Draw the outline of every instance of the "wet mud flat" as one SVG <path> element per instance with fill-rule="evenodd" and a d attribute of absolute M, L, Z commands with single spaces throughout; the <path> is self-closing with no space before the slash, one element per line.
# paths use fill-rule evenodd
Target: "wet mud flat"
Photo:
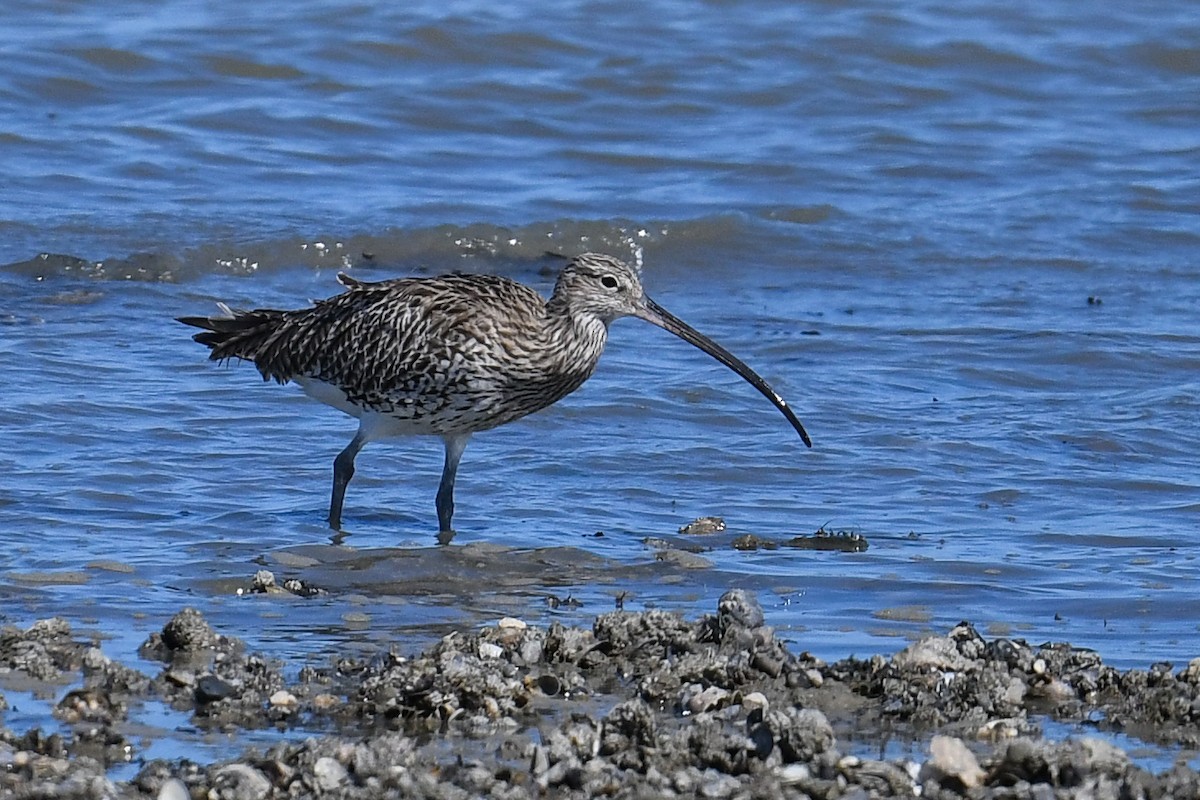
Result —
<path fill-rule="evenodd" d="M 591 627 L 533 626 L 513 617 L 446 636 L 422 652 L 390 651 L 297 669 L 253 653 L 243 642 L 215 631 L 198 611 L 184 608 L 144 642 L 140 653 L 162 666 L 155 675 L 113 661 L 60 617 L 0 630 L 0 669 L 6 682 L 53 692 L 58 730 L 0 730 L 0 794 L 29 797 L 136 797 L 250 800 L 290 797 L 785 797 L 1113 797 L 1200 797 L 1199 775 L 1182 760 L 1157 773 L 1146 770 L 1103 735 L 1120 731 L 1182 752 L 1200 746 L 1200 661 L 1121 672 L 1105 665 L 1096 653 L 1061 644 L 1030 645 L 1019 640 L 983 638 L 968 622 L 891 655 L 826 663 L 786 648 L 767 625 L 755 597 L 738 589 L 723 595 L 714 610 L 693 620 L 667 611 L 615 611 L 597 616 Z M 276 732 L 279 740 L 209 764 L 184 758 L 144 760 L 133 722 L 150 702 L 168 703 L 199 729 L 241 734 Z M 1041 736 L 1046 719 L 1084 726 L 1097 732 L 1054 741 Z M 887 740 L 911 742 L 907 756 L 883 756 Z M 109 769 L 117 765 L 132 778 L 113 780 Z"/>

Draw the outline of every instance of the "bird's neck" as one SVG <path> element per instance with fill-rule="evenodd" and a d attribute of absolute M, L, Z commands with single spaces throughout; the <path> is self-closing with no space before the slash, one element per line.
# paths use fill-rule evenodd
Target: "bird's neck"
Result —
<path fill-rule="evenodd" d="M 607 324 L 597 316 L 571 307 L 565 303 L 555 303 L 556 297 L 547 303 L 543 329 L 545 339 L 543 352 L 556 361 L 559 370 L 578 375 L 580 383 L 591 375 L 605 346 L 607 338 Z"/>

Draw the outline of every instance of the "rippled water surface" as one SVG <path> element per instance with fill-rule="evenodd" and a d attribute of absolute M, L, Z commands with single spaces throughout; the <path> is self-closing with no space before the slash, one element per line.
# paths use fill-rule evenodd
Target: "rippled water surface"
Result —
<path fill-rule="evenodd" d="M 732 585 L 758 589 L 770 620 L 801 648 L 829 657 L 897 650 L 903 639 L 970 619 L 990 634 L 1073 641 L 1124 667 L 1200 656 L 1197 567 L 1200 386 L 1200 25 L 1188 4 L 1146 2 L 1118 9 L 1062 2 L 740 3 L 582 3 L 246 4 L 239 10 L 166 0 L 156 3 L 14 4 L 0 36 L 0 143 L 5 183 L 0 203 L 0 506 L 2 618 L 20 624 L 55 612 L 114 637 L 110 652 L 125 655 L 184 604 L 260 649 L 297 660 L 392 643 L 411 648 L 450 624 L 508 615 L 581 621 L 622 601 L 701 613 Z M 473 439 L 460 470 L 455 541 L 437 546 L 432 502 L 442 459 L 439 442 L 419 440 L 370 444 L 348 493 L 344 540 L 324 527 L 332 459 L 353 434 L 355 422 L 241 365 L 214 366 L 173 317 L 231 306 L 297 307 L 337 291 L 338 269 L 369 279 L 455 270 L 503 273 L 549 292 L 559 254 L 591 249 L 641 259 L 651 296 L 756 367 L 794 406 L 816 443 L 809 452 L 769 404 L 722 366 L 644 322 L 617 321 L 598 373 L 578 392 L 545 412 Z M 775 544 L 820 528 L 860 532 L 871 546 L 862 553 L 733 548 L 744 533 Z M 260 567 L 328 589 L 315 600 L 237 595 Z M 686 540 L 676 529 L 702 514 L 724 517 L 725 533 Z"/>

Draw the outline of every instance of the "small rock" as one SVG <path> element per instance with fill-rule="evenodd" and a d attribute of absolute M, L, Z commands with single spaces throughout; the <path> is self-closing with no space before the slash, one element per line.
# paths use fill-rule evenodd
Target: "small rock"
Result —
<path fill-rule="evenodd" d="M 792 763 L 781 767 L 776 771 L 776 775 L 781 784 L 787 786 L 795 785 L 807 781 L 811 776 L 811 770 L 806 764 L 796 763 Z"/>
<path fill-rule="evenodd" d="M 503 617 L 497 623 L 497 627 L 503 629 L 509 629 L 524 630 L 528 628 L 527 623 L 520 619 L 512 617 Z"/>
<path fill-rule="evenodd" d="M 1097 773 L 1115 775 L 1123 773 L 1130 765 L 1129 755 L 1108 741 L 1093 737 L 1084 737 L 1069 744 L 1070 759 L 1079 774 Z"/>
<path fill-rule="evenodd" d="M 172 669 L 165 672 L 163 677 L 170 683 L 176 686 L 183 687 L 195 687 L 197 680 L 195 673 L 190 670 L 184 669 Z"/>
<path fill-rule="evenodd" d="M 171 650 L 194 651 L 215 648 L 221 640 L 199 611 L 193 608 L 184 608 L 167 622 L 162 629 L 162 643 Z"/>
<path fill-rule="evenodd" d="M 741 704 L 744 710 L 748 712 L 759 711 L 764 713 L 768 710 L 770 705 L 768 699 L 763 693 L 755 691 L 747 694 L 743 696 Z"/>
<path fill-rule="evenodd" d="M 314 781 L 318 789 L 328 792 L 334 791 L 347 781 L 348 775 L 346 768 L 335 759 L 327 756 L 317 759 L 313 767 Z"/>
<path fill-rule="evenodd" d="M 282 585 L 283 590 L 297 596 L 304 598 L 310 598 L 329 594 L 326 590 L 297 578 L 291 578 L 284 581 Z"/>
<path fill-rule="evenodd" d="M 677 770 L 672 776 L 672 784 L 677 792 L 682 795 L 689 796 L 694 794 L 697 781 L 696 775 L 693 772 L 694 768 Z"/>
<path fill-rule="evenodd" d="M 866 551 L 869 547 L 869 542 L 862 534 L 848 531 L 827 531 L 822 528 L 810 536 L 804 535 L 796 536 L 784 543 L 787 546 L 805 550 L 847 552 L 855 553 Z"/>
<path fill-rule="evenodd" d="M 1054 678 L 1044 686 L 1040 688 L 1044 697 L 1053 702 L 1058 703 L 1064 703 L 1075 698 L 1075 694 L 1074 690 L 1070 685 L 1058 678 Z"/>
<path fill-rule="evenodd" d="M 105 655 L 98 647 L 89 647 L 84 651 L 82 662 L 85 668 L 91 670 L 100 670 L 112 664 L 112 660 Z"/>
<path fill-rule="evenodd" d="M 173 777 L 164 781 L 157 794 L 157 800 L 192 800 L 187 787 L 180 779 Z"/>
<path fill-rule="evenodd" d="M 765 618 L 762 609 L 754 595 L 740 589 L 735 589 L 727 592 L 721 596 L 718 602 L 718 622 L 723 632 L 735 627 L 754 628 L 760 627 L 765 623 Z"/>
<path fill-rule="evenodd" d="M 253 578 L 251 589 L 251 593 L 270 593 L 279 594 L 285 591 L 277 585 L 275 575 L 269 570 L 263 569 L 256 572 Z"/>
<path fill-rule="evenodd" d="M 696 714 L 722 707 L 730 695 L 729 691 L 717 686 L 710 686 L 697 691 L 698 686 L 694 685 L 685 689 L 681 696 L 680 705 L 687 713 Z"/>
<path fill-rule="evenodd" d="M 338 697 L 328 693 L 320 693 L 312 698 L 312 707 L 316 710 L 326 712 L 336 708 L 341 702 Z"/>
<path fill-rule="evenodd" d="M 726 530 L 726 524 L 723 518 L 715 516 L 707 516 L 697 518 L 678 529 L 679 533 L 685 535 L 709 535 L 722 532 Z"/>
<path fill-rule="evenodd" d="M 930 759 L 926 761 L 921 770 L 919 777 L 922 782 L 932 779 L 944 784 L 950 778 L 965 789 L 972 789 L 982 785 L 985 775 L 975 756 L 959 738 L 935 734 L 930 743 Z"/>
<path fill-rule="evenodd" d="M 270 706 L 278 708 L 295 709 L 299 704 L 298 698 L 293 694 L 285 690 L 279 690 L 272 694 L 269 700 Z"/>
<path fill-rule="evenodd" d="M 548 751 L 546 747 L 542 745 L 534 745 L 530 766 L 530 773 L 535 776 L 540 776 L 549 770 L 550 766 Z"/>
<path fill-rule="evenodd" d="M 518 651 L 520 657 L 526 665 L 531 665 L 536 664 L 541 660 L 544 648 L 541 642 L 533 638 L 527 638 L 521 644 Z"/>
<path fill-rule="evenodd" d="M 819 755 L 833 749 L 835 738 L 832 727 L 824 713 L 817 709 L 789 707 L 781 710 L 769 711 L 764 715 L 763 725 L 772 735 L 774 744 L 779 747 L 780 754 L 786 763 L 810 761 Z"/>
<path fill-rule="evenodd" d="M 197 702 L 203 704 L 215 702 L 235 695 L 239 691 L 233 685 L 213 675 L 205 675 L 196 681 L 195 696 Z"/>
<path fill-rule="evenodd" d="M 946 637 L 926 637 L 910 645 L 893 657 L 893 664 L 899 668 L 930 668 L 950 672 L 964 671 L 973 667 L 974 663 L 960 654 L 954 641 Z"/>
<path fill-rule="evenodd" d="M 480 642 L 478 646 L 479 658 L 486 660 L 495 660 L 501 658 L 504 653 L 504 649 L 500 646 L 490 642 Z"/>
<path fill-rule="evenodd" d="M 782 673 L 783 667 L 783 662 L 777 657 L 767 652 L 759 651 L 752 658 L 751 663 L 755 668 L 773 678 L 777 677 Z"/>
<path fill-rule="evenodd" d="M 759 549 L 770 550 L 778 549 L 777 543 L 753 534 L 744 534 L 733 539 L 731 543 L 731 547 L 736 550 L 743 551 L 755 551 Z"/>
<path fill-rule="evenodd" d="M 1020 734 L 1019 724 L 1017 720 L 1006 718 L 990 720 L 980 727 L 976 735 L 978 739 L 996 742 L 1014 738 Z"/>
<path fill-rule="evenodd" d="M 717 799 L 731 797 L 740 790 L 741 785 L 737 778 L 731 775 L 721 773 L 714 769 L 709 769 L 704 772 L 699 788 L 700 797 Z"/>
<path fill-rule="evenodd" d="M 235 763 L 221 767 L 213 777 L 210 797 L 222 800 L 263 800 L 270 794 L 272 786 L 267 777 L 261 771 L 245 764 Z"/>

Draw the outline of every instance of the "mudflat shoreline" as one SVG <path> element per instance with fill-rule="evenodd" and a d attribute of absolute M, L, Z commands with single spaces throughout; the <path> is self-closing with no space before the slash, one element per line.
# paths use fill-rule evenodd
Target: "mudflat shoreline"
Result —
<path fill-rule="evenodd" d="M 531 625 L 515 617 L 448 635 L 422 652 L 406 652 L 400 643 L 367 659 L 346 657 L 323 667 L 292 667 L 255 654 L 243 642 L 215 631 L 195 609 L 183 609 L 143 643 L 141 654 L 163 666 L 151 675 L 112 660 L 59 617 L 0 631 L 0 666 L 8 679 L 54 691 L 60 731 L 0 729 L 0 791 L 12 796 L 193 798 L 372 797 L 810 797 L 1168 797 L 1200 795 L 1200 776 L 1182 757 L 1200 744 L 1200 658 L 1178 668 L 1167 663 L 1123 672 L 1105 665 L 1097 653 L 1063 644 L 1030 645 L 1018 639 L 984 638 L 967 622 L 891 655 L 827 662 L 788 649 L 773 633 L 753 595 L 733 589 L 708 613 L 693 619 L 665 611 L 615 611 L 597 616 L 591 628 Z M 144 760 L 131 724 L 146 701 L 160 701 L 187 715 L 195 728 L 229 733 L 279 731 L 279 741 L 210 764 L 185 758 Z M 1174 766 L 1156 773 L 1141 767 L 1104 733 L 1122 732 L 1181 754 Z M 1096 732 L 1054 741 L 1042 734 L 1046 719 Z M 141 768 L 129 780 L 111 780 L 108 767 L 132 762 Z M 890 740 L 909 743 L 904 757 L 884 757 Z"/>

